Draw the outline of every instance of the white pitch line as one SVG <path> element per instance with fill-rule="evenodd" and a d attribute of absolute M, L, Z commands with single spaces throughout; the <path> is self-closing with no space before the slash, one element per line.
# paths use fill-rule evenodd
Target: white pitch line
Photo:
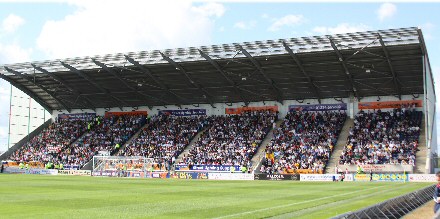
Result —
<path fill-rule="evenodd" d="M 325 206 L 330 206 L 337 205 L 343 203 L 351 202 L 351 200 L 360 198 L 364 198 L 374 196 L 374 195 L 379 193 L 383 193 L 394 190 L 396 188 L 390 188 L 390 189 L 379 191 L 375 191 L 377 192 L 370 193 L 356 197 L 351 198 L 325 204 L 320 206 L 316 206 L 309 208 L 299 210 L 294 212 L 290 212 L 279 215 L 273 216 L 268 218 L 276 218 L 283 217 L 283 215 L 295 216 L 299 213 L 310 211 L 312 209 L 314 209 Z M 399 188 L 402 188 L 407 186 L 410 184 L 406 184 Z"/>
<path fill-rule="evenodd" d="M 212 219 L 218 219 L 232 217 L 239 216 L 247 214 L 249 214 L 257 212 L 270 210 L 280 208 L 292 206 L 306 203 L 318 201 L 340 196 L 352 194 L 379 188 L 384 187 L 386 186 L 384 184 L 383 186 L 375 187 L 358 191 L 349 192 L 347 193 L 343 193 L 331 196 L 323 197 L 324 198 L 313 199 L 305 201 L 288 204 L 277 206 L 259 209 L 251 211 L 249 211 L 233 214 L 223 216 L 214 218 Z"/>

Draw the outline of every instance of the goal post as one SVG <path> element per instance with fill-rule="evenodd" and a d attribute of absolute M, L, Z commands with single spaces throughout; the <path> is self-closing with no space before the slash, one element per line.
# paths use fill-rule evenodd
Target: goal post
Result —
<path fill-rule="evenodd" d="M 153 158 L 147 158 L 139 156 L 128 156 L 130 157 L 122 156 L 93 156 L 93 176 L 103 176 L 126 177 L 149 178 L 153 172 L 158 172 L 162 171 L 161 165 L 155 163 Z"/>

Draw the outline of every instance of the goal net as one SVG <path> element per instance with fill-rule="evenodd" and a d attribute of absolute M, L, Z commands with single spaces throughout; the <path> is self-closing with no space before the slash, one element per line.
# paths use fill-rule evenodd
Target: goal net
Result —
<path fill-rule="evenodd" d="M 152 173 L 156 171 L 161 171 L 160 164 L 154 163 L 154 159 L 137 156 L 128 157 L 120 156 L 93 156 L 93 176 L 103 176 L 126 177 L 150 178 Z"/>

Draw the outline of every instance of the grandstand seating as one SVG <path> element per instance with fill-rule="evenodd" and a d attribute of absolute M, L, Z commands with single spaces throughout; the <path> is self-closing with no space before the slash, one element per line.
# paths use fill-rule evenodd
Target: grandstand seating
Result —
<path fill-rule="evenodd" d="M 266 157 L 260 171 L 267 173 L 290 173 L 302 171 L 307 173 L 308 172 L 322 173 L 327 163 L 346 118 L 346 111 L 334 112 L 330 111 L 324 112 L 313 112 L 293 111 L 288 113 L 279 128 L 274 130 L 274 137 L 266 148 Z"/>
<path fill-rule="evenodd" d="M 251 158 L 257 150 L 261 142 L 265 137 L 273 124 L 277 119 L 278 113 L 266 110 L 261 111 L 243 112 L 239 115 L 213 116 L 208 119 L 209 129 L 202 134 L 196 143 L 194 147 L 190 150 L 188 155 L 183 157 L 180 164 L 197 165 L 245 165 L 249 167 Z"/>
<path fill-rule="evenodd" d="M 339 164 L 409 164 L 414 165 L 420 131 L 420 127 L 422 119 L 422 112 L 407 108 L 395 109 L 388 111 L 361 111 L 355 116 L 354 127 L 351 128 L 347 143 L 343 151 L 340 156 Z"/>
<path fill-rule="evenodd" d="M 91 129 L 73 145 L 63 152 L 60 156 L 63 164 L 83 166 L 85 164 L 96 155 L 100 152 L 110 152 L 111 155 L 116 151 L 115 146 L 117 144 L 122 145 L 144 125 L 147 119 L 142 115 L 123 115 L 121 116 L 113 116 L 101 119 L 100 117 L 91 124 Z"/>
<path fill-rule="evenodd" d="M 126 141 L 145 123 L 146 118 L 143 116 L 124 116 L 114 116 L 106 118 L 96 117 L 91 117 L 86 120 L 76 119 L 64 120 L 60 120 L 52 124 L 49 128 L 44 130 L 38 135 L 17 151 L 9 159 L 21 162 L 35 161 L 43 163 L 51 162 L 55 164 L 62 164 L 65 166 L 75 166 L 80 167 L 85 164 L 95 155 L 100 151 L 108 151 L 112 154 L 115 150 L 115 144 L 122 144 Z"/>
<path fill-rule="evenodd" d="M 86 131 L 87 127 L 87 121 L 81 120 L 75 119 L 77 120 L 60 120 L 53 123 L 46 129 L 45 129 L 39 134 L 33 138 L 24 145 L 10 156 L 10 160 L 21 162 L 25 162 L 34 161 L 46 163 L 47 161 L 57 160 L 59 154 L 78 138 Z M 94 119 L 91 116 L 88 120 Z"/>
<path fill-rule="evenodd" d="M 197 165 L 243 165 L 250 166 L 250 161 L 277 118 L 277 113 L 266 110 L 262 111 L 243 112 L 239 115 L 178 117 L 170 115 L 153 116 L 145 127 L 133 141 L 121 150 L 119 154 L 125 156 L 145 156 L 169 167 L 199 131 L 204 127 L 209 127 L 200 137 L 188 154 L 182 157 L 180 164 Z M 74 119 L 56 121 L 10 156 L 11 160 L 19 162 L 36 162 L 83 166 L 101 151 L 107 151 L 114 155 L 116 144 L 122 145 L 146 123 L 146 117 L 139 115 L 133 116 L 123 115 L 107 117 L 91 117 L 84 120 Z M 266 149 L 266 158 L 263 163 L 261 171 L 267 173 L 292 173 L 304 170 L 317 173 L 324 170 L 346 118 L 346 112 L 342 111 L 310 112 L 294 111 L 288 113 L 279 128 L 274 129 L 274 136 Z M 403 108 L 386 111 L 360 111 L 356 116 L 344 149 L 339 160 L 340 164 L 414 164 L 423 113 L 412 109 Z"/>
<path fill-rule="evenodd" d="M 168 165 L 173 163 L 177 157 L 191 141 L 194 137 L 206 124 L 206 116 L 182 117 L 178 117 L 170 115 L 161 115 L 159 116 L 154 116 L 136 138 L 130 144 L 126 146 L 124 150 L 121 154 L 125 156 L 142 156 L 155 159 L 155 163 Z"/>

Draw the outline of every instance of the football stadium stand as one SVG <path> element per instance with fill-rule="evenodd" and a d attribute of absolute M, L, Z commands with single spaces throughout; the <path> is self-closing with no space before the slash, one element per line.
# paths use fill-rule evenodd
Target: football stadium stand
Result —
<path fill-rule="evenodd" d="M 251 168 L 250 161 L 275 121 L 277 120 L 277 112 L 266 110 L 264 111 L 259 111 L 243 112 L 239 115 L 219 116 L 211 117 L 209 120 L 210 128 L 204 132 L 195 145 L 190 151 L 188 155 L 182 158 L 181 163 L 192 165 L 244 165 Z"/>
<path fill-rule="evenodd" d="M 354 125 L 349 131 L 349 135 L 346 147 L 340 156 L 340 164 L 409 164 L 415 166 L 416 157 L 415 156 L 418 149 L 418 143 L 420 132 L 420 128 L 422 117 L 422 112 L 415 110 L 415 105 L 411 108 L 405 107 L 388 111 L 361 111 L 355 116 Z"/>
<path fill-rule="evenodd" d="M 21 162 L 28 162 L 32 161 L 44 163 L 51 162 L 56 163 L 60 163 L 59 155 L 66 150 L 71 150 L 70 144 L 80 137 L 87 129 L 87 121 L 94 119 L 91 117 L 87 120 L 59 120 L 53 123 L 46 129 L 45 129 L 38 135 L 33 138 L 10 156 L 10 160 Z"/>
<path fill-rule="evenodd" d="M 61 162 L 65 165 L 82 166 L 92 159 L 94 155 L 102 154 L 106 154 L 108 155 L 116 153 L 119 148 L 133 135 L 141 128 L 147 119 L 142 115 L 136 115 L 132 116 L 126 115 L 120 116 L 113 116 L 101 118 L 99 117 L 90 124 L 89 131 L 85 134 L 72 145 L 73 146 L 61 154 Z"/>
<path fill-rule="evenodd" d="M 121 145 L 145 123 L 145 117 L 141 116 L 112 116 L 107 118 L 95 117 L 89 117 L 86 119 L 61 119 L 49 126 L 49 128 L 42 131 L 41 134 L 35 137 L 9 157 L 11 160 L 19 162 L 27 162 L 31 161 L 40 162 L 45 164 L 50 162 L 56 165 L 62 164 L 66 167 L 71 166 L 76 166 L 79 168 L 88 162 L 93 156 L 105 151 L 111 154 L 115 152 L 117 144 Z"/>
<path fill-rule="evenodd" d="M 154 158 L 156 163 L 173 164 L 178 156 L 186 147 L 194 137 L 208 122 L 206 116 L 178 117 L 170 115 L 161 115 L 159 116 L 155 116 L 151 118 L 146 127 L 141 130 L 138 136 L 129 143 L 120 154 L 124 156 L 141 156 L 149 158 Z"/>
<path fill-rule="evenodd" d="M 316 112 L 292 111 L 288 113 L 280 127 L 274 130 L 274 137 L 266 149 L 266 157 L 265 162 L 261 167 L 260 171 L 267 173 L 293 173 L 297 170 L 310 170 L 315 173 L 323 173 L 338 137 L 346 118 L 346 111 L 336 112 L 337 111 Z"/>
<path fill-rule="evenodd" d="M 82 167 L 96 155 L 103 154 L 132 156 L 139 155 L 161 160 L 194 165 L 248 165 L 270 129 L 274 129 L 272 142 L 262 147 L 268 152 L 262 171 L 289 173 L 293 171 L 322 172 L 331 158 L 337 164 L 418 165 L 417 172 L 432 173 L 437 145 L 435 110 L 436 99 L 432 74 L 422 31 L 416 27 L 405 28 L 319 36 L 260 41 L 174 49 L 146 51 L 13 64 L 0 66 L 0 77 L 27 94 L 52 114 L 52 123 L 47 128 L 41 127 L 0 156 L 0 160 L 10 160 L 18 162 L 50 162 Z M 347 117 L 355 121 L 353 128 L 340 136 L 348 136 L 347 146 L 337 154 L 331 154 Z M 196 134 L 200 134 L 195 144 L 187 147 Z M 278 117 L 285 118 L 278 128 Z M 176 159 L 185 150 L 189 152 Z M 131 114 L 141 112 L 142 116 Z"/>

